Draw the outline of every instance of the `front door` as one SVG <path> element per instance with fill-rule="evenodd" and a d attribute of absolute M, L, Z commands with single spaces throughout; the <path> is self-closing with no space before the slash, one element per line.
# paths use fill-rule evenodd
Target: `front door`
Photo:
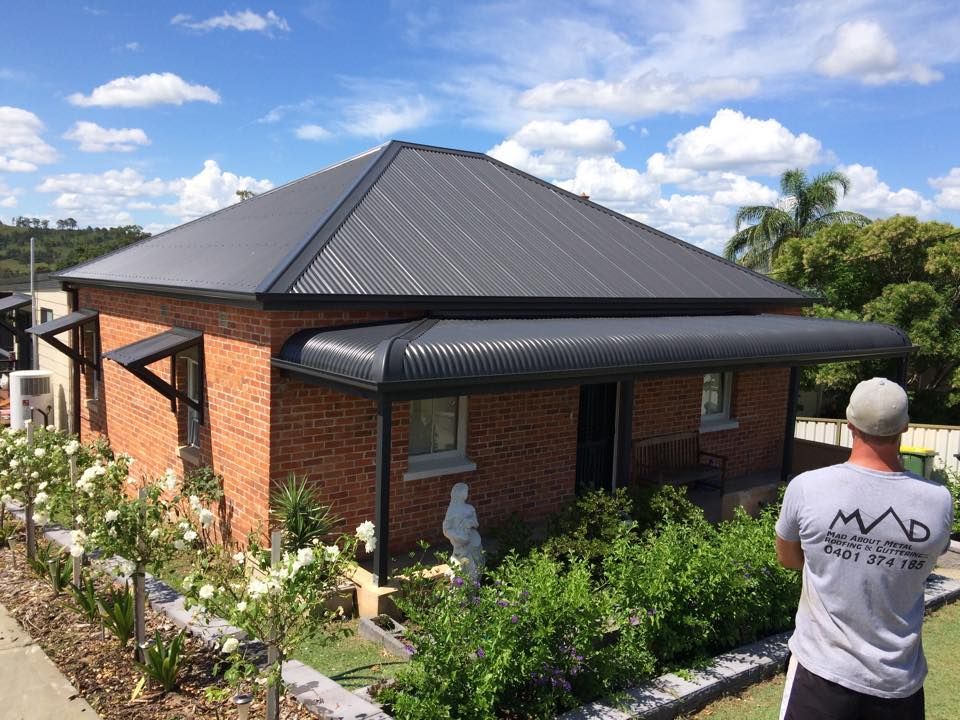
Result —
<path fill-rule="evenodd" d="M 617 383 L 582 385 L 580 391 L 576 472 L 576 488 L 578 496 L 593 490 L 603 489 L 611 492 L 613 485 L 614 453 L 617 399 Z"/>

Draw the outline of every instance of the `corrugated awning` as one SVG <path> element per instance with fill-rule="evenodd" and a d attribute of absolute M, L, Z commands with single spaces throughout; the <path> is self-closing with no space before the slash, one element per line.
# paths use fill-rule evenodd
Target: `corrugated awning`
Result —
<path fill-rule="evenodd" d="M 136 366 L 145 366 L 198 344 L 202 337 L 202 332 L 183 328 L 173 328 L 173 329 L 104 353 L 105 358 L 112 360 L 125 367 Z"/>
<path fill-rule="evenodd" d="M 98 311 L 90 309 L 81 309 L 58 318 L 28 328 L 27 332 L 35 334 L 42 338 L 47 339 L 55 335 L 71 330 L 89 322 L 97 320 L 99 316 Z"/>
<path fill-rule="evenodd" d="M 0 300 L 0 313 L 2 313 L 22 307 L 31 304 L 32 300 L 30 296 L 19 293 L 13 293 L 10 295 L 1 299 Z"/>
<path fill-rule="evenodd" d="M 725 370 L 742 367 L 793 366 L 833 361 L 904 356 L 914 349 L 905 332 L 890 325 L 778 315 L 739 315 L 611 318 L 501 319 L 486 320 L 434 319 L 346 328 L 305 330 L 290 337 L 272 364 L 300 377 L 366 395 L 421 396 L 490 391 L 511 387 L 533 387 L 562 382 L 600 382 L 652 374 Z"/>

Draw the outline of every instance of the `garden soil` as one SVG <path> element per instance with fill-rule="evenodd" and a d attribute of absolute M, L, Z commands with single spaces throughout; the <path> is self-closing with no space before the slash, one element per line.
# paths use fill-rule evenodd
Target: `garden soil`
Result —
<path fill-rule="evenodd" d="M 134 691 L 142 676 L 132 659 L 130 648 L 121 649 L 109 632 L 103 640 L 99 624 L 93 625 L 71 607 L 67 593 L 54 599 L 50 583 L 39 579 L 26 565 L 22 543 L 17 543 L 15 562 L 9 549 L 0 549 L 0 602 L 27 631 L 103 720 L 221 720 L 234 717 L 236 712 L 230 703 L 206 700 L 204 692 L 209 688 L 222 688 L 223 684 L 214 676 L 213 668 L 219 658 L 217 653 L 191 637 L 187 642 L 187 658 L 180 676 L 179 688 L 169 693 L 146 689 L 134 699 Z M 148 610 L 147 633 L 150 638 L 157 629 L 168 639 L 179 631 L 172 623 Z M 286 720 L 308 720 L 316 717 L 290 698 L 283 700 L 282 717 Z M 255 703 L 251 716 L 262 716 L 264 709 Z"/>

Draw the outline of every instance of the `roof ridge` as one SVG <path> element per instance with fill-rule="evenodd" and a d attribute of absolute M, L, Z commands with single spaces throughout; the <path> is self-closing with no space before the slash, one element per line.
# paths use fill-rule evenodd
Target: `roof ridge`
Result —
<path fill-rule="evenodd" d="M 53 278 L 62 278 L 66 273 L 81 269 L 88 265 L 102 260 L 121 252 L 147 242 L 161 238 L 167 234 L 212 218 L 237 207 L 243 202 L 254 202 L 279 191 L 312 179 L 322 174 L 367 155 L 381 150 L 390 143 L 384 143 L 334 163 L 307 175 L 290 181 L 266 191 L 255 195 L 247 200 L 229 204 L 213 212 L 174 226 L 154 235 L 153 234 L 129 244 L 69 267 L 50 274 Z"/>
<path fill-rule="evenodd" d="M 752 276 L 763 280 L 779 288 L 788 290 L 801 297 L 809 297 L 807 294 L 793 287 L 731 261 L 725 258 L 616 211 L 517 168 L 484 153 L 469 153 L 464 151 L 455 154 L 467 154 L 482 157 L 506 170 L 543 186 L 553 191 L 605 213 L 622 222 L 642 228 L 666 239 L 687 249 L 692 250 L 710 259 L 719 261 Z M 426 145 L 422 149 L 432 149 Z"/>

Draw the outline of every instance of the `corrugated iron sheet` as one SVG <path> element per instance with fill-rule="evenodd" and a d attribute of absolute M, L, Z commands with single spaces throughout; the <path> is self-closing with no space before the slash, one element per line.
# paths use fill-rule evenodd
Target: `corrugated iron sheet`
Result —
<path fill-rule="evenodd" d="M 372 386 L 460 379 L 478 384 L 499 380 L 588 376 L 602 370 L 627 374 L 682 368 L 697 370 L 722 369 L 727 363 L 795 365 L 811 359 L 845 358 L 860 355 L 902 355 L 913 347 L 905 333 L 889 325 L 777 315 L 711 316 L 468 320 L 446 319 L 422 325 L 418 336 L 416 323 L 390 323 L 362 328 L 304 331 L 292 337 L 281 350 L 280 359 L 320 373 L 350 378 Z M 399 343 L 398 353 L 388 350 Z"/>
<path fill-rule="evenodd" d="M 149 364 L 161 358 L 168 357 L 179 351 L 197 344 L 202 337 L 202 332 L 196 330 L 181 328 L 174 328 L 166 331 L 104 353 L 104 357 L 112 360 L 125 367 Z"/>

